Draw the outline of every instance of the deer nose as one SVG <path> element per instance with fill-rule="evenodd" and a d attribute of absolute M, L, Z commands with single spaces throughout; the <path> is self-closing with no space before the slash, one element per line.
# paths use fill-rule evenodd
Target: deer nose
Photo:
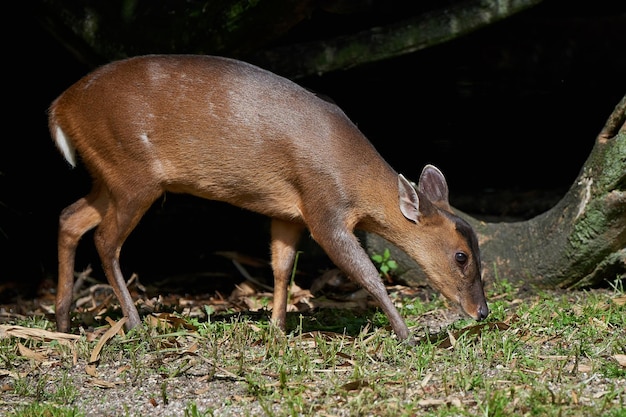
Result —
<path fill-rule="evenodd" d="M 477 320 L 480 321 L 486 318 L 489 314 L 489 309 L 488 307 L 485 302 L 485 304 L 483 304 L 478 307 L 477 316 Z"/>

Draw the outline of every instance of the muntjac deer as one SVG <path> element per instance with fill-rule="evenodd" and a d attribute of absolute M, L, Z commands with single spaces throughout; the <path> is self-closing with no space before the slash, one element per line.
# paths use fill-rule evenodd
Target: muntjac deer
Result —
<path fill-rule="evenodd" d="M 386 314 L 398 339 L 408 339 L 409 329 L 391 301 L 375 267 L 353 233 L 356 227 L 382 236 L 410 255 L 423 268 L 432 286 L 478 321 L 485 318 L 489 312 L 484 294 L 477 237 L 468 223 L 452 213 L 448 200 L 448 186 L 440 170 L 429 164 L 423 169 L 417 188 L 392 169 L 346 115 L 336 106 L 288 80 L 247 63 L 221 57 L 186 55 L 151 55 L 116 61 L 91 72 L 60 95 L 49 108 L 49 129 L 58 147 L 71 166 L 77 165 L 76 151 L 93 178 L 92 192 L 61 211 L 58 241 L 59 271 L 56 316 L 58 331 L 69 332 L 75 256 L 80 238 L 95 226 L 94 240 L 107 278 L 120 302 L 129 329 L 142 323 L 120 270 L 119 255 L 124 242 L 149 207 L 165 192 L 184 193 L 224 202 L 271 217 L 271 263 L 275 280 L 272 321 L 284 330 L 288 285 L 299 239 L 305 227 L 338 268 L 369 292 Z"/>

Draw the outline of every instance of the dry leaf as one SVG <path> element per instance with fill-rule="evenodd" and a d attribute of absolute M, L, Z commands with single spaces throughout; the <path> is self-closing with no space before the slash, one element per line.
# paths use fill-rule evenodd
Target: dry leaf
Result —
<path fill-rule="evenodd" d="M 622 354 L 616 354 L 612 356 L 619 364 L 620 366 L 625 367 L 626 367 L 626 355 Z"/>
<path fill-rule="evenodd" d="M 626 304 L 626 296 L 622 296 L 614 298 L 613 297 L 612 301 L 619 306 Z"/>
<path fill-rule="evenodd" d="M 130 365 L 126 365 L 119 367 L 115 372 L 115 374 L 116 376 L 128 371 L 132 369 Z"/>
<path fill-rule="evenodd" d="M 194 395 L 201 396 L 209 392 L 211 392 L 212 388 L 207 386 L 203 388 L 197 389 L 193 391 Z"/>
<path fill-rule="evenodd" d="M 186 320 L 180 317 L 173 315 L 169 313 L 161 313 L 156 316 L 156 321 L 153 315 L 152 318 L 152 323 L 154 327 L 163 328 L 165 323 L 169 324 L 173 329 L 183 328 L 189 330 L 196 331 L 197 327 L 191 324 Z"/>
<path fill-rule="evenodd" d="M 359 380 L 354 380 L 356 381 L 352 381 L 345 384 L 341 387 L 343 390 L 350 391 L 358 390 L 369 386 L 369 384 L 367 381 Z"/>
<path fill-rule="evenodd" d="M 116 325 L 116 321 L 109 317 L 105 317 L 105 319 L 110 326 L 114 326 Z M 123 327 L 119 327 L 119 329 L 116 333 L 123 337 L 124 333 Z"/>
<path fill-rule="evenodd" d="M 450 404 L 455 407 L 460 408 L 462 405 L 461 399 L 458 398 L 458 397 L 452 396 L 454 397 L 449 397 L 449 404 Z"/>
<path fill-rule="evenodd" d="M 604 396 L 610 392 L 608 391 L 600 391 L 595 393 L 594 393 L 592 397 L 595 399 L 599 399 L 603 397 Z"/>
<path fill-rule="evenodd" d="M 229 300 L 236 300 L 243 297 L 250 296 L 257 294 L 257 289 L 248 281 L 246 281 L 236 285 L 235 288 L 229 296 Z"/>
<path fill-rule="evenodd" d="M 596 325 L 604 330 L 608 329 L 608 324 L 604 322 L 599 320 L 596 317 L 592 317 L 590 320 L 591 323 L 596 324 Z"/>
<path fill-rule="evenodd" d="M 576 316 L 581 316 L 583 313 L 583 308 L 582 306 L 577 304 L 578 305 L 574 305 L 570 308 L 572 308 L 572 310 Z"/>
<path fill-rule="evenodd" d="M 17 380 L 25 378 L 28 374 L 29 373 L 25 372 L 19 373 L 2 369 L 0 369 L 0 376 L 9 376 L 12 378 Z"/>
<path fill-rule="evenodd" d="M 89 382 L 98 387 L 103 388 L 114 388 L 117 384 L 107 381 L 97 378 L 93 378 L 89 380 Z"/>
<path fill-rule="evenodd" d="M 424 399 L 418 401 L 418 404 L 423 407 L 433 407 L 443 405 L 447 404 L 446 403 L 446 401 L 441 399 Z"/>
<path fill-rule="evenodd" d="M 88 364 L 85 368 L 85 372 L 89 375 L 93 377 L 97 377 L 97 373 L 96 366 L 92 364 Z"/>
<path fill-rule="evenodd" d="M 68 342 L 74 341 L 80 338 L 80 336 L 61 332 L 53 332 L 41 329 L 31 328 L 13 325 L 0 325 L 0 338 L 10 337 L 11 336 L 26 339 L 33 339 L 48 342 L 54 340 L 64 344 L 68 344 Z"/>
<path fill-rule="evenodd" d="M 35 360 L 39 362 L 42 362 L 47 359 L 46 356 L 43 355 L 28 348 L 20 343 L 18 343 L 18 349 L 21 355 L 29 359 L 31 359 Z"/>
<path fill-rule="evenodd" d="M 196 353 L 199 349 L 199 347 L 197 343 L 193 343 L 190 347 L 188 347 L 184 353 Z"/>
<path fill-rule="evenodd" d="M 126 323 L 127 319 L 124 317 L 114 324 L 110 329 L 106 331 L 97 344 L 91 354 L 90 361 L 92 363 L 96 362 L 99 358 L 101 350 L 106 342 L 112 338 L 122 327 Z"/>
<path fill-rule="evenodd" d="M 312 294 L 309 290 L 304 290 L 297 288 L 291 288 L 290 291 L 290 300 L 291 304 L 297 304 L 301 302 L 305 302 L 312 298 L 314 298 Z M 295 284 L 294 287 L 296 287 Z"/>
<path fill-rule="evenodd" d="M 124 317 L 107 330 L 98 342 L 91 353 L 90 360 L 89 364 L 85 368 L 86 373 L 94 377 L 98 376 L 97 375 L 96 368 L 96 364 L 99 359 L 101 350 L 106 342 L 111 339 L 114 335 L 118 333 L 127 320 L 126 317 Z"/>
<path fill-rule="evenodd" d="M 448 331 L 448 339 L 450 347 L 454 347 L 456 345 L 456 341 L 457 339 L 453 332 Z"/>
<path fill-rule="evenodd" d="M 252 312 L 258 311 L 264 308 L 265 308 L 266 304 L 268 304 L 257 295 L 252 295 L 254 296 L 247 297 L 243 297 L 240 301 L 244 303 L 249 311 L 254 311 Z"/>

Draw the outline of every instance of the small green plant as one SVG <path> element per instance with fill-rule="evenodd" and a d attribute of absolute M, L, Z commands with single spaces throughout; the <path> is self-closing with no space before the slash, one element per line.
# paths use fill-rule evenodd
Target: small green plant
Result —
<path fill-rule="evenodd" d="M 61 404 L 67 405 L 72 404 L 79 395 L 79 391 L 73 383 L 72 378 L 66 373 L 64 373 L 60 381 L 57 382 L 55 386 L 56 387 L 52 395 L 52 397 L 56 403 Z"/>
<path fill-rule="evenodd" d="M 391 273 L 398 268 L 397 262 L 391 258 L 390 250 L 386 247 L 382 255 L 374 253 L 371 257 L 372 261 L 376 264 L 381 276 L 385 278 L 387 281 L 391 281 Z"/>
<path fill-rule="evenodd" d="M 495 297 L 509 301 L 513 299 L 515 294 L 515 289 L 511 283 L 505 278 L 500 278 L 496 273 L 496 277 L 492 282 L 488 297 L 491 298 Z M 496 267 L 494 263 L 494 270 Z"/>
<path fill-rule="evenodd" d="M 184 411 L 184 417 L 209 417 L 214 415 L 214 413 L 212 409 L 208 409 L 204 411 L 200 411 L 195 403 L 196 402 L 190 402 L 186 407 Z"/>
<path fill-rule="evenodd" d="M 626 277 L 617 277 L 613 282 L 609 282 L 609 284 L 613 290 L 615 294 L 619 295 L 624 294 L 625 294 L 624 282 L 626 281 Z"/>
<path fill-rule="evenodd" d="M 65 407 L 61 407 L 44 403 L 33 403 L 28 405 L 20 407 L 16 411 L 9 413 L 7 417 L 81 417 L 85 415 L 82 413 L 75 408 Z"/>
<path fill-rule="evenodd" d="M 267 321 L 248 314 L 216 315 L 208 308 L 208 320 L 177 328 L 146 326 L 108 340 L 97 364 L 98 379 L 83 375 L 98 339 L 83 337 L 66 347 L 55 341 L 9 337 L 0 339 L 0 367 L 5 389 L 0 396 L 0 415 L 15 417 L 81 417 L 97 406 L 104 415 L 136 416 L 154 415 L 152 400 L 169 416 L 202 417 L 216 415 L 268 416 L 317 415 L 354 415 L 446 417 L 539 415 L 553 417 L 603 416 L 625 417 L 626 393 L 622 360 L 626 335 L 626 308 L 618 290 L 552 291 L 546 289 L 520 292 L 512 282 L 500 281 L 489 319 L 483 322 L 447 318 L 449 310 L 440 297 L 401 297 L 396 299 L 416 338 L 416 345 L 401 343 L 390 333 L 386 316 L 372 308 L 323 308 L 290 316 L 296 331 L 284 333 Z M 48 356 L 45 363 L 26 357 L 18 344 Z M 35 320 L 23 324 L 47 330 L 53 324 Z M 105 391 L 94 384 L 111 383 Z M 604 382 L 599 386 L 588 383 L 591 379 Z M 179 404 L 182 392 L 186 403 Z M 203 401 L 212 395 L 210 405 Z M 383 254 L 379 260 L 391 259 Z"/>

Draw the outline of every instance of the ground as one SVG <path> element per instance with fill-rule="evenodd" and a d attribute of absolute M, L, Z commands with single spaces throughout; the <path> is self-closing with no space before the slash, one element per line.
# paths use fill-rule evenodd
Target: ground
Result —
<path fill-rule="evenodd" d="M 107 286 L 91 281 L 88 270 L 81 275 L 73 334 L 57 333 L 52 320 L 54 282 L 45 283 L 35 298 L 0 306 L 0 379 L 1 387 L 0 412 L 23 416 L 50 415 L 39 411 L 46 407 L 67 411 L 67 415 L 103 416 L 286 415 L 445 415 L 472 415 L 502 409 L 485 415 L 529 415 L 549 405 L 547 415 L 592 415 L 599 410 L 611 412 L 610 417 L 626 414 L 625 299 L 623 290 L 611 288 L 571 292 L 509 287 L 506 283 L 488 291 L 493 314 L 485 324 L 467 320 L 428 288 L 410 288 L 390 282 L 387 289 L 417 338 L 416 347 L 399 343 L 365 293 L 347 281 L 337 270 L 330 270 L 318 277 L 308 289 L 292 288 L 288 334 L 284 334 L 267 323 L 272 295 L 258 283 L 244 280 L 227 295 L 218 292 L 187 294 L 151 294 L 134 277 L 129 285 L 145 320 L 142 330 L 125 333 L 119 309 Z"/>

